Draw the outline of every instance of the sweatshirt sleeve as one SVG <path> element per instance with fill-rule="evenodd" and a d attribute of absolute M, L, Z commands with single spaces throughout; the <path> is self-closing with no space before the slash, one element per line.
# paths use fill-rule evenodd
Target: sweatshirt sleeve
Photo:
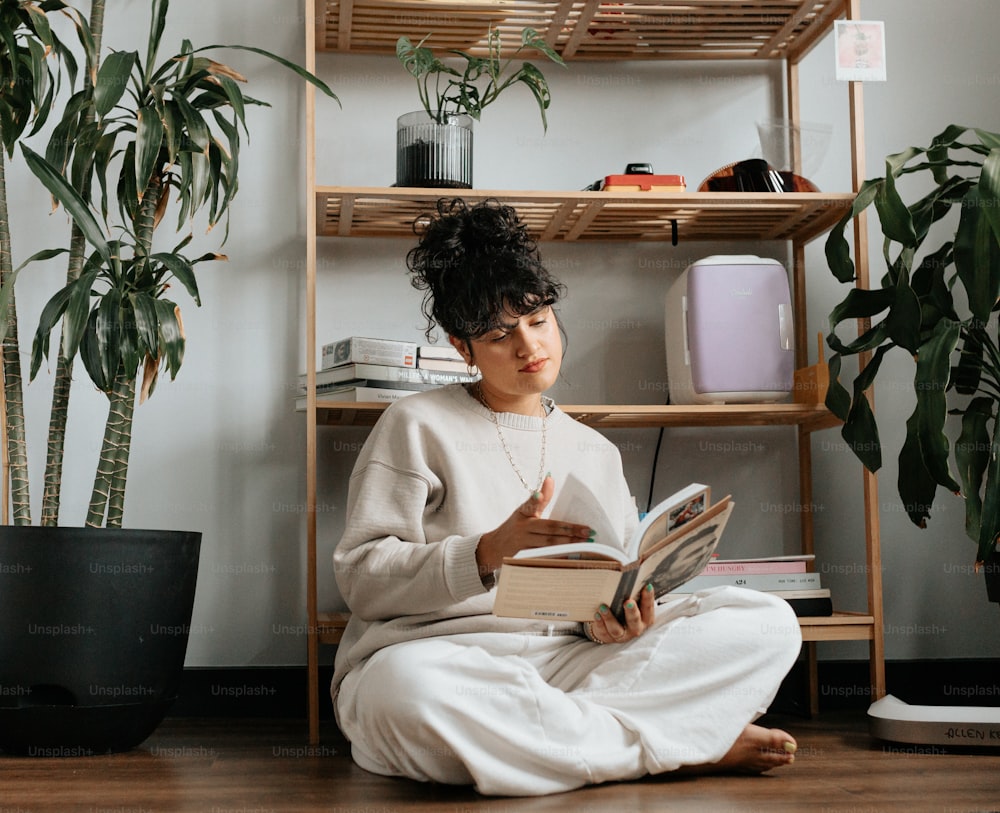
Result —
<path fill-rule="evenodd" d="M 432 485 L 419 474 L 399 470 L 380 462 L 370 461 L 351 476 L 345 533 L 334 553 L 334 569 L 338 587 L 352 612 L 369 621 L 434 612 L 485 592 L 474 557 L 481 535 L 466 536 L 454 535 L 438 539 L 425 539 L 425 512 L 436 510 L 427 497 Z"/>

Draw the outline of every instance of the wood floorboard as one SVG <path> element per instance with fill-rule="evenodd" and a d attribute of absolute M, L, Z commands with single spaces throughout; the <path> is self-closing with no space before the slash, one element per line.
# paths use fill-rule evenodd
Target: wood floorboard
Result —
<path fill-rule="evenodd" d="M 168 718 L 152 737 L 132 752 L 98 757 L 42 758 L 0 756 L 0 813 L 88 811 L 92 813 L 272 813 L 467 813 L 537 813 L 643 813 L 647 811 L 687 813 L 818 811 L 825 813 L 880 813 L 887 811 L 958 813 L 1000 810 L 1000 754 L 996 750 L 958 751 L 938 747 L 886 743 L 869 737 L 863 712 L 838 712 L 811 719 L 771 717 L 765 721 L 792 731 L 801 745 L 794 765 L 763 776 L 709 776 L 646 780 L 587 788 L 565 794 L 535 798 L 486 798 L 467 788 L 430 785 L 372 775 L 353 765 L 346 744 L 331 723 L 318 747 L 307 745 L 303 721 Z"/>

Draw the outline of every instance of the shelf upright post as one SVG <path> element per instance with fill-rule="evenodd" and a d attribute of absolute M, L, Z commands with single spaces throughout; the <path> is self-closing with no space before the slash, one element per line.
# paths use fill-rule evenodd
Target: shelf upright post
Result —
<path fill-rule="evenodd" d="M 814 517 L 811 510 L 814 504 L 813 489 L 812 429 L 801 424 L 797 428 L 800 535 L 801 552 L 812 555 L 815 551 Z M 797 316 L 794 323 L 794 356 L 796 369 L 809 365 L 806 323 L 807 301 L 805 263 L 805 240 L 795 238 L 792 242 L 792 281 L 793 311 Z M 786 104 L 788 110 L 791 168 L 794 173 L 802 173 L 801 139 L 799 129 L 801 118 L 799 62 L 804 55 L 785 59 L 786 83 Z M 816 641 L 806 641 L 803 645 L 805 655 L 810 716 L 819 714 L 819 687 L 817 645 Z"/>
<path fill-rule="evenodd" d="M 317 477 L 316 348 L 316 288 L 317 232 L 315 167 L 315 87 L 310 83 L 305 81 L 306 147 L 305 153 L 306 197 L 306 227 L 305 306 L 306 315 L 305 362 L 307 383 L 306 424 L 306 512 L 307 558 L 307 646 L 308 734 L 310 744 L 317 745 L 319 740 L 319 703 L 318 658 L 319 650 L 317 578 L 317 516 L 316 511 Z M 315 75 L 316 63 L 316 19 L 315 0 L 304 0 L 306 69 Z"/>
<path fill-rule="evenodd" d="M 866 531 L 866 556 L 868 599 L 868 610 L 875 620 L 870 646 L 870 670 L 872 701 L 880 699 L 885 693 L 884 638 L 881 552 L 880 543 L 880 523 L 877 476 L 863 467 L 864 512 Z M 850 128 L 852 143 L 852 191 L 857 195 L 866 177 L 864 138 L 863 84 L 859 81 L 850 81 L 849 86 Z M 869 289 L 869 263 L 867 221 L 866 213 L 862 212 L 855 218 L 853 232 L 856 278 L 856 287 Z M 844 0 L 847 20 L 861 20 L 860 0 Z M 870 318 L 858 319 L 858 335 L 870 329 Z M 863 369 L 869 362 L 871 353 L 859 353 L 859 368 Z M 867 395 L 874 410 L 874 392 L 870 389 Z"/>

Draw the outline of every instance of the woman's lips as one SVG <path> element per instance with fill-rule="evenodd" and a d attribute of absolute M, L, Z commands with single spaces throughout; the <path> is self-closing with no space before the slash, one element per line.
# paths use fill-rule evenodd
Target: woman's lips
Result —
<path fill-rule="evenodd" d="M 519 372 L 528 373 L 536 373 L 542 370 L 548 362 L 548 358 L 543 358 L 530 363 L 519 369 Z"/>

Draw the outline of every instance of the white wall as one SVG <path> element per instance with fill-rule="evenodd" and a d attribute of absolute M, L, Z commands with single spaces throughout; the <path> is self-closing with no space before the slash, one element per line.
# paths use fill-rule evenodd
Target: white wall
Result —
<path fill-rule="evenodd" d="M 299 83 L 275 65 L 248 53 L 217 55 L 250 77 L 248 93 L 273 105 L 249 111 L 251 133 L 228 245 L 229 262 L 200 271 L 204 307 L 197 309 L 179 294 L 190 343 L 178 381 L 164 385 L 138 410 L 126 522 L 131 526 L 192 528 L 204 531 L 202 562 L 188 661 L 189 666 L 296 664 L 305 661 L 304 494 L 304 419 L 289 406 L 297 373 L 304 371 L 301 274 L 304 260 L 302 92 Z M 529 93 L 518 87 L 486 112 L 476 131 L 475 185 L 495 189 L 576 189 L 633 161 L 650 161 L 657 171 L 684 173 L 692 189 L 712 170 L 757 151 L 756 119 L 782 114 L 779 66 L 752 64 L 623 64 L 612 66 L 574 63 L 567 69 L 542 65 L 554 92 L 545 135 Z M 561 402 L 660 402 L 664 396 L 663 297 L 672 279 L 692 260 L 710 253 L 760 253 L 787 260 L 784 244 L 629 244 L 543 245 L 543 256 L 570 288 L 561 313 L 571 339 L 563 379 L 552 394 Z M 990 35 L 1000 16 L 995 0 L 962 0 L 946 10 L 928 0 L 864 0 L 864 15 L 886 21 L 890 81 L 866 86 L 866 136 L 870 175 L 880 174 L 880 156 L 928 139 L 954 120 L 1000 131 L 997 97 L 1000 63 Z M 896 659 L 998 656 L 1000 640 L 971 621 L 981 613 L 993 620 L 980 578 L 967 573 L 975 549 L 962 535 L 960 506 L 942 495 L 928 531 L 919 532 L 902 517 L 894 491 L 895 465 L 888 459 L 880 498 L 885 564 L 887 655 Z M 717 431 L 667 430 L 654 482 L 657 497 L 696 477 L 734 494 L 742 509 L 740 523 L 727 535 L 725 554 L 793 552 L 799 543 L 793 432 L 779 429 L 730 429 Z M 394 118 L 419 106 L 411 82 L 392 57 L 353 57 L 327 53 L 319 58 L 320 71 L 344 103 L 319 100 L 319 183 L 380 186 L 394 182 Z M 324 240 L 320 242 L 320 343 L 351 334 L 421 337 L 419 294 L 410 287 L 403 262 L 409 240 Z M 815 437 L 817 550 L 828 582 L 844 606 L 863 602 L 859 469 L 834 430 Z M 300 3 L 173 0 L 166 43 L 249 43 L 301 61 L 303 37 Z M 829 150 L 811 176 L 823 190 L 848 189 L 847 89 L 833 79 L 832 38 L 825 39 L 802 68 L 803 118 L 833 127 Z M 339 605 L 328 562 L 343 522 L 344 480 L 365 437 L 363 430 L 321 430 L 320 552 L 322 605 Z M 76 386 L 63 524 L 80 524 L 98 440 L 87 424 L 103 407 L 81 374 Z M 16 231 L 15 260 L 63 238 L 63 215 L 52 215 L 22 166 L 9 169 Z M 657 436 L 654 430 L 615 431 L 637 499 L 646 499 Z M 829 305 L 843 293 L 827 274 L 819 241 L 808 250 L 810 331 L 823 330 Z M 145 38 L 145 4 L 111 0 L 105 47 L 134 48 Z M 22 333 L 29 337 L 46 295 L 19 287 Z M 905 396 L 890 384 L 876 394 L 880 414 L 906 414 Z M 823 646 L 821 658 L 863 658 L 868 648 L 853 643 Z M 31 417 L 46 412 L 48 372 L 29 389 Z M 31 274 L 49 277 L 48 293 L 65 271 L 57 261 Z M 36 420 L 31 431 L 40 470 L 44 427 Z M 199 234 L 206 251 L 217 244 Z"/>

